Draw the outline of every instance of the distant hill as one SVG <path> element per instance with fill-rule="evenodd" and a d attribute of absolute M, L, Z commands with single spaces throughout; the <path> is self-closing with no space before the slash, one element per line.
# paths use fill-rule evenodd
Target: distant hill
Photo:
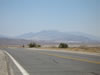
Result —
<path fill-rule="evenodd" d="M 32 33 L 27 33 L 16 37 L 19 38 L 26 39 L 35 40 L 39 40 L 52 41 L 61 42 L 65 42 L 78 43 L 95 43 L 99 42 L 99 39 L 96 39 L 98 38 L 92 35 L 87 34 L 79 32 L 66 32 L 52 31 L 42 31 L 40 32 L 34 33 L 30 32 Z"/>
<path fill-rule="evenodd" d="M 30 41 L 28 40 L 19 39 L 7 38 L 0 38 L 0 46 L 4 46 L 13 45 L 21 45 L 30 43 Z"/>
<path fill-rule="evenodd" d="M 52 31 L 43 31 L 35 33 L 32 32 L 20 35 L 21 36 L 13 37 L 13 38 L 1 35 L 0 36 L 0 46 L 16 45 L 18 45 L 22 46 L 23 44 L 26 45 L 30 43 L 31 42 L 35 42 L 42 45 L 57 45 L 62 42 L 68 43 L 72 45 L 72 44 L 76 44 L 74 45 L 79 44 L 77 45 L 84 44 L 96 44 L 94 45 L 100 44 L 100 39 L 92 35 L 87 34 L 79 32 L 66 32 Z"/>
<path fill-rule="evenodd" d="M 0 34 L 0 38 L 3 38 L 7 36 L 1 35 Z"/>

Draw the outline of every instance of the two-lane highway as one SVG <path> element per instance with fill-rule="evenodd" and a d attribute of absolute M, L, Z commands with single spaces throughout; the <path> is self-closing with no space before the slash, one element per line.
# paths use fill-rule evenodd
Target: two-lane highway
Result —
<path fill-rule="evenodd" d="M 15 60 L 19 62 L 22 67 L 30 74 L 28 75 L 100 75 L 100 56 L 87 55 L 83 54 L 77 54 L 73 53 L 61 52 L 46 50 L 32 50 L 21 48 L 12 48 L 14 49 L 8 48 L 4 48 L 6 49 L 2 49 L 8 52 L 10 55 L 11 53 L 11 56 L 15 58 Z"/>

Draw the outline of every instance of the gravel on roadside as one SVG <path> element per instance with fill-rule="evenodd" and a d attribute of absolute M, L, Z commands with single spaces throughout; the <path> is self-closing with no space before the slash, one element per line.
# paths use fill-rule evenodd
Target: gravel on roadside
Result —
<path fill-rule="evenodd" d="M 1 50 L 0 51 L 0 75 L 8 75 L 8 69 L 7 64 L 6 57 L 5 53 Z"/>

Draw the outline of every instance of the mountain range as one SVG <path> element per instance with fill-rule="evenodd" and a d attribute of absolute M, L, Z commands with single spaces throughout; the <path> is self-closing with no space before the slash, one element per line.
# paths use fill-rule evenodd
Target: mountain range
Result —
<path fill-rule="evenodd" d="M 41 40 L 50 41 L 63 42 L 75 42 L 84 43 L 88 43 L 91 42 L 89 43 L 94 42 L 98 42 L 99 40 L 99 38 L 95 37 L 95 36 L 84 33 L 78 32 L 66 32 L 52 31 L 40 31 L 42 32 L 32 33 L 33 32 L 27 33 L 16 37 L 18 38 L 32 40 Z"/>
<path fill-rule="evenodd" d="M 0 35 L 0 45 L 6 45 L 4 44 L 11 45 L 17 45 L 28 44 L 30 42 L 34 41 L 41 44 L 53 44 L 62 42 L 69 43 L 76 43 L 74 44 L 84 43 L 91 44 L 92 43 L 96 44 L 100 44 L 100 40 L 99 37 L 96 37 L 92 35 L 80 32 L 62 32 L 53 30 L 50 30 L 46 31 L 42 31 L 34 33 L 32 32 L 23 34 L 12 38 L 6 36 Z"/>

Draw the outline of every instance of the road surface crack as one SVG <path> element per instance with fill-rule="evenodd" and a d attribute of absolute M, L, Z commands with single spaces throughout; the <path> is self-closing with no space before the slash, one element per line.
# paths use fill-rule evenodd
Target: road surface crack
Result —
<path fill-rule="evenodd" d="M 94 75 L 100 75 L 100 74 L 94 73 L 96 72 L 90 72 Z"/>
<path fill-rule="evenodd" d="M 52 59 L 53 62 L 57 64 L 60 63 L 58 62 L 54 59 Z"/>

